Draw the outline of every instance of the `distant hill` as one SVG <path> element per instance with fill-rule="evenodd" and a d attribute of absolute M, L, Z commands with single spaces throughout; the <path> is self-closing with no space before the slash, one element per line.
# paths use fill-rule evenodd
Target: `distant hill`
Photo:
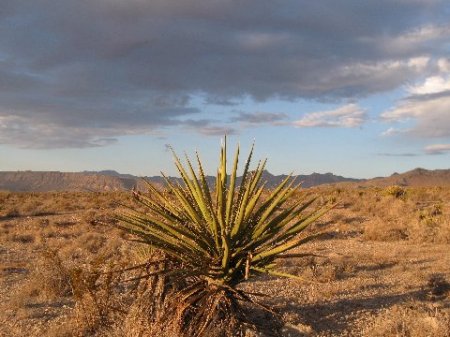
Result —
<path fill-rule="evenodd" d="M 145 189 L 145 184 L 141 177 L 128 174 L 122 174 L 111 170 L 101 171 L 68 172 L 48 171 L 0 171 L 0 190 L 9 191 L 35 192 L 56 191 L 112 191 L 129 190 L 135 186 L 139 189 Z M 303 188 L 315 187 L 319 185 L 340 183 L 364 186 L 378 186 L 382 187 L 391 185 L 410 186 L 450 186 L 450 169 L 444 170 L 429 170 L 419 168 L 401 174 L 395 173 L 388 177 L 381 177 L 365 180 L 347 178 L 329 173 L 322 174 L 318 173 L 295 176 L 297 181 L 302 183 Z M 265 170 L 262 177 L 268 188 L 274 187 L 288 176 L 285 175 L 274 175 Z M 154 184 L 160 187 L 164 186 L 164 180 L 161 176 L 144 177 Z M 208 183 L 213 186 L 215 181 L 215 177 L 207 176 Z M 171 181 L 181 182 L 181 178 L 170 177 Z M 242 179 L 237 178 L 237 185 Z"/>
<path fill-rule="evenodd" d="M 30 192 L 61 191 L 110 191 L 129 190 L 135 185 L 140 189 L 145 189 L 145 184 L 141 178 L 127 174 L 121 174 L 115 171 L 106 170 L 98 172 L 92 171 L 76 172 L 70 173 L 66 172 L 48 171 L 41 172 L 35 171 L 0 172 L 0 190 Z M 297 176 L 297 181 L 302 182 L 302 186 L 306 188 L 319 185 L 340 182 L 356 182 L 360 180 L 350 178 L 346 178 L 328 173 L 324 174 L 314 173 L 310 175 L 301 175 Z M 266 171 L 263 174 L 262 180 L 267 182 L 266 187 L 270 188 L 275 186 L 288 176 L 284 175 L 273 175 Z M 161 176 L 144 177 L 159 187 L 164 185 L 164 180 Z M 215 177 L 209 176 L 207 178 L 209 185 L 214 185 Z M 170 179 L 175 182 L 181 182 L 181 178 L 175 178 L 171 177 Z M 237 185 L 242 179 L 237 178 Z"/>
<path fill-rule="evenodd" d="M 378 186 L 383 187 L 392 185 L 407 186 L 421 187 L 436 186 L 450 186 L 450 169 L 432 170 L 428 170 L 421 168 L 416 168 L 416 169 L 403 173 L 395 173 L 388 177 L 379 177 L 367 180 L 363 182 L 363 185 L 367 185 Z"/>
<path fill-rule="evenodd" d="M 326 184 L 329 184 L 341 182 L 358 182 L 363 180 L 357 179 L 344 177 L 335 175 L 331 173 L 319 174 L 321 173 L 313 173 L 309 175 L 299 175 L 295 176 L 296 182 L 300 183 L 301 181 L 301 186 L 305 188 Z M 275 176 L 266 171 L 265 170 L 262 176 L 262 180 L 267 182 L 266 186 L 270 188 L 270 187 L 274 187 L 287 177 L 287 175 L 281 175 Z"/>
<path fill-rule="evenodd" d="M 74 173 L 50 171 L 19 171 L 15 172 L 0 172 L 0 190 L 28 192 L 63 191 L 63 190 L 74 191 L 114 191 L 132 188 L 136 182 L 136 178 L 131 178 L 117 177 L 100 174 L 81 172 L 83 173 Z"/>

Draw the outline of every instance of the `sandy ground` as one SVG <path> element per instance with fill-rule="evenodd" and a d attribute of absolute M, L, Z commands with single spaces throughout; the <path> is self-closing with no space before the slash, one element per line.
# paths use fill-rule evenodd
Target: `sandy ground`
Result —
<path fill-rule="evenodd" d="M 450 336 L 450 302 L 448 282 L 450 278 L 450 245 L 446 243 L 417 242 L 409 240 L 381 241 L 369 240 L 363 235 L 369 218 L 357 216 L 349 210 L 338 210 L 339 216 L 333 215 L 328 220 L 339 219 L 329 226 L 324 221 L 313 230 L 323 233 L 315 240 L 289 253 L 298 256 L 280 261 L 281 270 L 303 277 L 304 281 L 277 278 L 261 277 L 246 284 L 242 288 L 267 294 L 264 303 L 271 305 L 283 318 L 286 323 L 284 336 Z M 35 272 L 42 249 L 43 236 L 55 247 L 60 247 L 61 252 L 70 251 L 73 259 L 83 260 L 86 250 L 95 255 L 97 247 L 108 246 L 111 234 L 104 228 L 87 223 L 81 210 L 46 215 L 5 217 L 0 219 L 0 336 L 55 336 L 59 330 L 64 337 L 72 334 L 66 329 L 57 330 L 54 326 L 63 326 L 74 309 L 75 301 L 69 296 L 49 299 L 39 293 L 39 281 Z M 99 243 L 83 246 L 89 240 Z M 78 249 L 79 242 L 84 243 Z"/>

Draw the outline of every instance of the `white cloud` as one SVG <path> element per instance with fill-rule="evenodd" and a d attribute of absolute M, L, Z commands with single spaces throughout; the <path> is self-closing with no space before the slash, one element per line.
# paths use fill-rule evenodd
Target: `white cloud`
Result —
<path fill-rule="evenodd" d="M 450 153 L 450 144 L 434 144 L 425 147 L 425 152 L 428 154 L 441 154 Z"/>
<path fill-rule="evenodd" d="M 440 58 L 437 62 L 438 68 L 440 72 L 446 73 L 450 72 L 450 59 L 446 58 Z"/>
<path fill-rule="evenodd" d="M 294 126 L 299 127 L 344 127 L 348 128 L 357 127 L 363 124 L 366 119 L 365 111 L 356 104 L 348 104 L 333 110 L 323 111 L 319 112 L 315 112 L 304 115 L 300 120 L 293 122 Z"/>
<path fill-rule="evenodd" d="M 407 88 L 411 95 L 400 101 L 391 109 L 381 114 L 381 118 L 389 122 L 401 122 L 411 120 L 416 123 L 409 129 L 400 129 L 393 133 L 393 128 L 387 130 L 383 135 L 392 135 L 398 133 L 403 133 L 414 136 L 424 137 L 439 138 L 450 137 L 450 78 L 436 76 L 428 78 L 421 84 Z"/>
<path fill-rule="evenodd" d="M 445 78 L 441 76 L 433 76 L 426 79 L 424 83 L 419 85 L 409 87 L 408 90 L 411 94 L 415 95 L 419 95 L 432 94 L 450 90 L 450 78 Z"/>
<path fill-rule="evenodd" d="M 424 57 L 417 57 L 409 59 L 408 64 L 411 67 L 416 69 L 420 71 L 424 70 L 428 66 L 430 59 L 431 58 L 427 57 L 423 56 Z"/>
<path fill-rule="evenodd" d="M 400 129 L 391 127 L 389 128 L 383 132 L 382 133 L 381 135 L 386 137 L 396 135 L 398 135 L 410 131 L 407 129 Z"/>

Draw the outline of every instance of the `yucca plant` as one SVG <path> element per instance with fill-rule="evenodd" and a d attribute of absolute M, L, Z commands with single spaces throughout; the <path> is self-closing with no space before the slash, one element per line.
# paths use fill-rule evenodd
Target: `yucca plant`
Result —
<path fill-rule="evenodd" d="M 217 320 L 241 321 L 241 303 L 254 302 L 251 295 L 236 287 L 244 281 L 260 274 L 299 278 L 276 270 L 276 260 L 285 252 L 310 240 L 311 236 L 298 235 L 329 209 L 329 205 L 310 211 L 315 198 L 300 201 L 292 198 L 299 187 L 290 175 L 272 190 L 268 192 L 261 180 L 267 160 L 260 161 L 255 169 L 250 170 L 253 146 L 246 162 L 238 185 L 239 145 L 234 156 L 231 172 L 227 174 L 227 151 L 225 138 L 220 155 L 220 162 L 214 188 L 208 184 L 200 158 L 196 153 L 197 173 L 187 155 L 185 167 L 173 150 L 175 164 L 184 183 L 179 184 L 164 176 L 166 187 L 164 192 L 148 182 L 148 194 L 134 192 L 135 199 L 148 211 L 144 213 L 130 210 L 119 215 L 119 226 L 132 234 L 138 242 L 164 252 L 170 261 L 153 270 L 149 275 L 161 275 L 174 282 L 183 281 L 183 289 L 175 287 L 176 315 L 186 335 L 211 335 L 210 329 L 216 326 Z"/>

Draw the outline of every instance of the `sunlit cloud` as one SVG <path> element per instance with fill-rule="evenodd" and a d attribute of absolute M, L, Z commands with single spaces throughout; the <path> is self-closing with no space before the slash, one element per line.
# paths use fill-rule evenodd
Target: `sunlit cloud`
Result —
<path fill-rule="evenodd" d="M 427 154 L 440 155 L 450 153 L 450 144 L 432 144 L 434 145 L 429 145 L 425 147 L 425 151 Z"/>
<path fill-rule="evenodd" d="M 412 136 L 437 138 L 450 137 L 450 77 L 441 77 L 435 76 L 427 78 L 423 83 L 408 88 L 410 95 L 397 103 L 393 108 L 381 114 L 381 118 L 385 121 L 393 123 L 397 122 L 412 121 L 414 125 L 405 129 L 399 129 L 391 128 L 386 131 L 384 135 L 390 135 L 403 133 Z"/>
<path fill-rule="evenodd" d="M 333 110 L 309 113 L 305 115 L 299 120 L 296 121 L 292 124 L 297 127 L 337 127 L 352 128 L 361 126 L 367 119 L 365 111 L 356 104 L 349 104 Z"/>
<path fill-rule="evenodd" d="M 441 76 L 433 76 L 426 79 L 425 82 L 419 85 L 411 86 L 408 89 L 409 93 L 413 95 L 420 95 L 433 94 L 448 91 L 450 91 L 450 78 L 446 78 Z"/>
<path fill-rule="evenodd" d="M 407 129 L 402 129 L 390 127 L 391 128 L 389 128 L 381 133 L 381 136 L 386 137 L 403 134 L 408 132 L 411 130 Z"/>

